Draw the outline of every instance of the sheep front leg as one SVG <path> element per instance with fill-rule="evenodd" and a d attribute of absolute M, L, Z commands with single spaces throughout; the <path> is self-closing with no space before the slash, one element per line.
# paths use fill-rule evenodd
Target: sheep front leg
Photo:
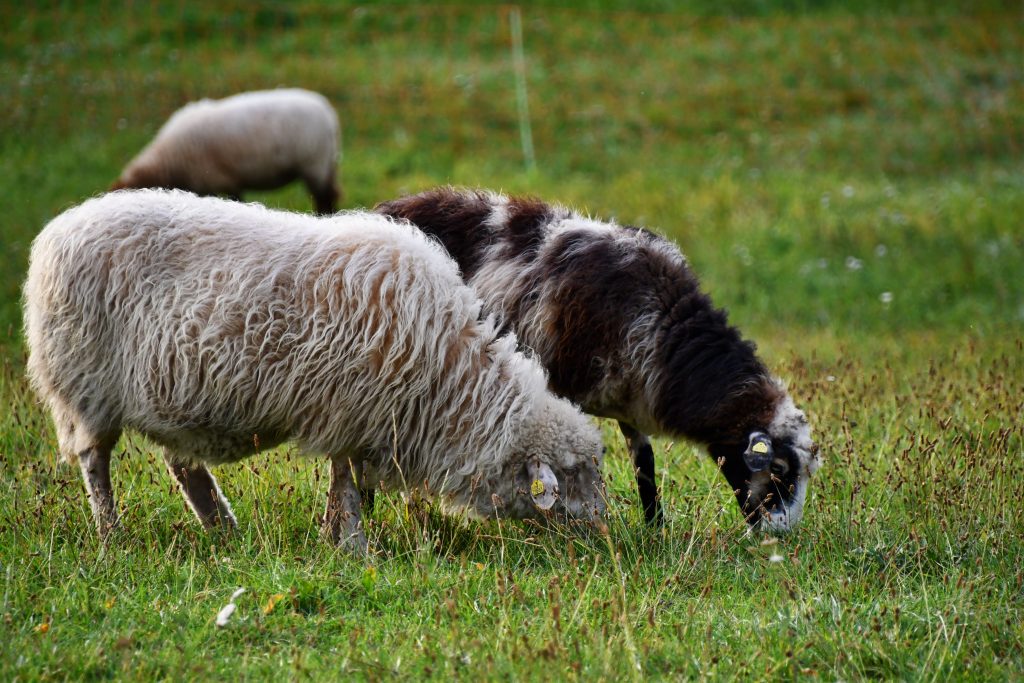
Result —
<path fill-rule="evenodd" d="M 664 522 L 664 513 L 658 496 L 653 449 L 647 436 L 626 423 L 619 422 L 620 428 L 627 441 L 627 445 L 633 460 L 641 502 L 646 523 L 661 527 Z"/>
<path fill-rule="evenodd" d="M 331 457 L 331 475 L 325 516 L 323 523 L 325 532 L 337 546 L 343 547 L 359 555 L 366 554 L 368 549 L 367 539 L 364 533 L 360 510 L 360 494 L 354 478 L 352 464 L 347 456 Z"/>
<path fill-rule="evenodd" d="M 78 453 L 78 461 L 83 477 L 97 530 L 101 539 L 106 539 L 112 531 L 120 526 L 120 521 L 115 508 L 110 472 L 110 458 L 112 447 L 101 444 L 88 448 Z"/>
<path fill-rule="evenodd" d="M 308 176 L 303 179 L 314 201 L 315 210 L 318 215 L 330 215 L 336 212 L 338 203 L 342 197 L 342 193 L 336 179 L 336 172 L 332 169 L 328 176 L 322 179 Z"/>
<path fill-rule="evenodd" d="M 207 528 L 221 527 L 228 531 L 237 527 L 237 521 L 227 500 L 221 491 L 214 477 L 203 464 L 194 465 L 188 464 L 181 459 L 165 452 L 165 461 L 169 471 L 178 483 L 187 503 L 201 523 Z"/>

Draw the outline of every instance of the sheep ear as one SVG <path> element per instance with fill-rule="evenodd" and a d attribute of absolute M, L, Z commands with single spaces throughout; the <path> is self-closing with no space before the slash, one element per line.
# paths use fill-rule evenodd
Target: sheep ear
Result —
<path fill-rule="evenodd" d="M 534 503 L 540 510 L 548 510 L 552 508 L 559 494 L 558 481 L 552 470 L 547 464 L 535 459 L 528 463 L 527 467 L 530 480 L 531 480 L 530 491 Z"/>
<path fill-rule="evenodd" d="M 743 455 L 748 468 L 753 472 L 759 472 L 764 470 L 772 461 L 774 454 L 773 445 L 770 436 L 763 432 L 755 431 L 750 434 L 748 446 Z"/>

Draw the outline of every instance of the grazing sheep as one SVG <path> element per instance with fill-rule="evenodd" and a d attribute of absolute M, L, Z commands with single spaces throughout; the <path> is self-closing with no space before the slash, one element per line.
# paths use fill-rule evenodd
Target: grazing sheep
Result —
<path fill-rule="evenodd" d="M 219 100 L 205 99 L 188 104 L 173 114 L 150 144 L 129 163 L 111 189 L 138 188 L 178 188 L 204 195 L 226 195 L 239 200 L 244 190 L 275 190 L 299 178 L 305 183 L 314 200 L 316 211 L 321 214 L 334 213 L 340 196 L 336 175 L 339 153 L 339 123 L 335 110 L 322 95 L 302 89 L 279 89 L 242 93 Z"/>
<path fill-rule="evenodd" d="M 540 363 L 516 351 L 516 337 L 501 335 L 442 248 L 411 227 L 372 213 L 350 213 L 322 219 L 174 191 L 120 191 L 85 202 L 52 220 L 33 242 L 24 296 L 29 378 L 52 412 L 63 457 L 80 465 L 100 535 L 118 524 L 109 472 L 110 451 L 124 428 L 133 428 L 164 447 L 164 459 L 198 518 L 206 525 L 235 525 L 231 509 L 205 465 L 235 461 L 291 439 L 305 451 L 329 455 L 333 469 L 324 526 L 334 539 L 361 551 L 366 545 L 351 468 L 366 464 L 380 480 L 396 487 L 417 487 L 480 516 L 593 518 L 603 513 L 600 436 L 594 424 L 572 404 L 549 393 Z"/>
<path fill-rule="evenodd" d="M 818 466 L 817 447 L 811 440 L 806 418 L 755 354 L 755 345 L 744 340 L 703 292 L 681 253 L 671 242 L 643 229 L 589 219 L 567 209 L 528 199 L 483 192 L 440 188 L 378 205 L 377 212 L 407 220 L 440 240 L 460 265 L 465 279 L 547 367 L 551 389 L 581 405 L 588 412 L 618 420 L 634 460 L 642 505 L 647 521 L 661 523 L 663 515 L 657 495 L 653 453 L 647 433 L 687 438 L 705 445 L 731 487 L 749 524 L 776 530 L 790 529 L 801 518 L 809 477 Z"/>

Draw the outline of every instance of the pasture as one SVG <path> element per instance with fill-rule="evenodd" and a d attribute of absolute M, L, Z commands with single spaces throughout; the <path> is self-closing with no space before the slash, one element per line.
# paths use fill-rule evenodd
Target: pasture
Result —
<path fill-rule="evenodd" d="M 520 8 L 524 84 L 517 89 L 513 7 L 486 4 L 196 3 L 28 3 L 0 19 L 0 264 L 0 676 L 3 680 L 280 678 L 621 680 L 635 678 L 1010 679 L 1024 670 L 1024 285 L 1024 35 L 1016 3 L 822 4 L 725 3 L 673 10 L 672 3 L 544 3 Z M 578 537 L 522 524 L 468 521 L 394 492 L 379 496 L 368 530 L 373 555 L 364 561 L 333 550 L 316 532 L 327 488 L 326 461 L 302 459 L 290 446 L 215 471 L 241 522 L 235 536 L 205 533 L 182 503 L 152 443 L 128 434 L 115 451 L 113 480 L 127 533 L 106 547 L 96 538 L 79 472 L 58 461 L 53 426 L 25 383 L 19 290 L 32 237 L 57 213 L 105 189 L 173 111 L 189 100 L 281 85 L 315 89 L 331 99 L 342 121 L 344 208 L 357 208 L 445 182 L 528 193 L 662 232 L 679 243 L 714 300 L 758 347 L 810 418 L 823 455 L 801 528 L 786 537 L 751 536 L 712 462 L 690 444 L 658 439 L 655 448 L 667 523 L 662 530 L 644 528 L 625 446 L 613 422 L 601 422 L 608 447 L 609 533 Z M 298 185 L 246 199 L 310 212 L 307 192 Z M 238 587 L 237 608 L 224 629 L 213 622 Z"/>

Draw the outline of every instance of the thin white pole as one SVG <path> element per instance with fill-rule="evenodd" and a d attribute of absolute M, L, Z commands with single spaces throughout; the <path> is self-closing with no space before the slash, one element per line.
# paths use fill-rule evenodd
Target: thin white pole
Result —
<path fill-rule="evenodd" d="M 521 14 L 518 6 L 512 6 L 509 15 L 516 83 L 516 93 L 520 134 L 525 164 L 528 171 L 533 171 L 536 166 L 529 111 L 524 51 L 523 46 Z"/>

